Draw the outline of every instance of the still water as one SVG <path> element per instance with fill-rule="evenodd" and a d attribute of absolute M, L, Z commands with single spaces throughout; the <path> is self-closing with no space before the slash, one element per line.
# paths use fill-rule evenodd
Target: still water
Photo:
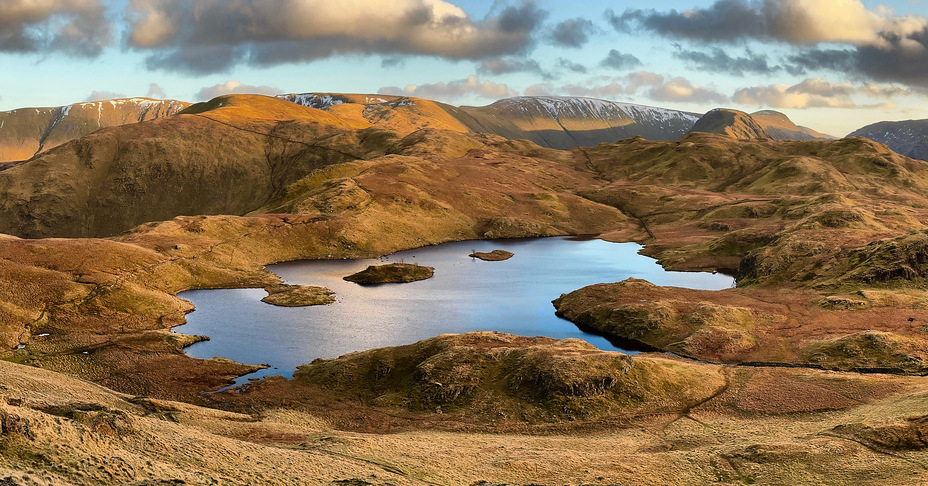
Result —
<path fill-rule="evenodd" d="M 349 352 L 411 343 L 444 333 L 461 333 L 479 330 L 492 330 L 521 335 L 583 339 L 603 350 L 620 350 L 604 338 L 579 331 L 571 322 L 556 317 L 550 301 L 565 293 L 596 283 L 620 281 L 633 276 L 660 285 L 715 290 L 732 287 L 733 278 L 720 274 L 666 271 L 652 259 L 637 253 L 641 246 L 631 243 L 616 244 L 598 240 L 559 237 L 523 240 L 466 241 L 400 252 L 380 259 L 288 262 L 267 267 L 287 283 L 324 286 L 337 293 L 335 304 L 297 308 L 276 307 L 259 301 L 268 294 L 262 289 L 194 290 L 179 295 L 195 304 L 196 310 L 187 316 L 188 324 L 175 328 L 177 332 L 209 336 L 211 340 L 191 345 L 185 352 L 196 358 L 224 357 L 243 363 L 272 365 L 249 378 L 277 374 L 290 377 L 297 366 L 311 362 L 315 358 L 334 358 Z M 369 265 L 391 262 L 416 263 L 436 268 L 434 278 L 413 283 L 364 286 L 342 280 L 346 276 L 364 269 Z M 466 256 L 473 251 L 504 249 L 516 255 L 503 262 L 486 262 Z"/>

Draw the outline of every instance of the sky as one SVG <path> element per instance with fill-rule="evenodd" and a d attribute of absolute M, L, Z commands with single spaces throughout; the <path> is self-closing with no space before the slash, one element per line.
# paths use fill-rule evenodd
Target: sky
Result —
<path fill-rule="evenodd" d="M 784 112 L 795 122 L 838 137 L 876 121 L 928 118 L 928 0 L 863 1 L 859 0 L 665 0 L 650 2 L 623 0 L 564 1 L 530 0 L 0 0 L 0 111 L 134 96 L 200 101 L 231 92 L 269 94 L 315 92 L 374 93 L 415 96 L 461 105 L 485 105 L 501 98 L 523 95 L 585 96 L 703 113 L 724 106 L 750 112 L 766 109 Z"/>

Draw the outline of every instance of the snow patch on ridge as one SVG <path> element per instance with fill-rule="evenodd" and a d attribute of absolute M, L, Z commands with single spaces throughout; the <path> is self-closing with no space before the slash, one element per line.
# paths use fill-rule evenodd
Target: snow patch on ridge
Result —
<path fill-rule="evenodd" d="M 288 94 L 278 95 L 277 98 L 295 103 L 304 106 L 324 110 L 336 105 L 343 104 L 344 100 L 338 99 L 329 94 L 321 95 L 313 93 L 305 93 L 301 94 Z"/>

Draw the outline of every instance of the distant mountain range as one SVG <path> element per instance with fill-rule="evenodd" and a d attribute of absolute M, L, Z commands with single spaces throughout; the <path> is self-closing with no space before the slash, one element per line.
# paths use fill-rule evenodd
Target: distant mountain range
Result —
<path fill-rule="evenodd" d="M 855 131 L 848 135 L 864 137 L 886 145 L 897 153 L 916 159 L 928 161 L 928 119 L 921 120 L 893 121 L 878 122 L 864 127 Z"/>
<path fill-rule="evenodd" d="M 487 133 L 511 139 L 527 139 L 544 147 L 561 149 L 595 145 L 638 136 L 653 140 L 675 140 L 693 131 L 724 134 L 739 139 L 807 140 L 835 138 L 795 124 L 784 114 L 773 111 L 762 111 L 751 114 L 729 109 L 716 109 L 704 114 L 582 97 L 520 97 L 504 99 L 483 107 L 464 106 L 458 107 L 429 100 L 399 96 L 325 93 L 280 94 L 280 99 L 329 112 L 358 129 L 374 126 L 391 129 L 404 135 L 423 128 L 445 129 L 463 133 Z M 67 141 L 87 135 L 99 129 L 171 116 L 191 105 L 184 101 L 133 98 L 81 103 L 59 107 L 19 109 L 0 113 L 0 168 L 25 160 Z M 922 130 L 928 132 L 928 122 Z"/>
<path fill-rule="evenodd" d="M 527 139 L 545 147 L 562 149 L 590 145 L 638 136 L 655 140 L 673 140 L 685 135 L 699 118 L 700 114 L 641 105 L 578 97 L 518 97 L 501 100 L 485 107 L 455 106 L 420 99 L 394 96 L 306 93 L 282 95 L 278 97 L 306 106 L 337 112 L 342 116 L 352 108 L 338 105 L 363 105 L 360 115 L 373 124 L 397 124 L 401 119 L 406 127 L 411 123 L 422 128 L 446 128 L 463 132 L 490 133 L 513 139 Z"/>

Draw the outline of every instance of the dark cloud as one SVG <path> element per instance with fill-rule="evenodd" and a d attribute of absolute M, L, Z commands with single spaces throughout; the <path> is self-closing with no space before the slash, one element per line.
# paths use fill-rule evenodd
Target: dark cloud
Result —
<path fill-rule="evenodd" d="M 268 86 L 253 86 L 230 80 L 225 83 L 203 88 L 195 95 L 197 100 L 203 101 L 212 99 L 219 96 L 234 94 L 257 94 L 269 96 L 274 96 L 282 93 L 282 91 L 276 88 Z"/>
<path fill-rule="evenodd" d="M 478 74 L 489 75 L 498 75 L 519 72 L 527 72 L 545 75 L 538 62 L 534 60 L 525 58 L 494 58 L 482 61 L 478 68 Z"/>
<path fill-rule="evenodd" d="M 916 47 L 908 48 L 900 46 L 898 39 L 892 48 L 860 47 L 849 49 L 807 49 L 786 57 L 784 61 L 787 71 L 793 74 L 804 74 L 810 71 L 827 70 L 881 82 L 901 83 L 924 90 L 928 89 L 928 49 Z M 928 32 L 918 35 L 928 37 Z"/>
<path fill-rule="evenodd" d="M 643 65 L 642 62 L 632 54 L 622 53 L 612 48 L 607 56 L 607 57 L 600 62 L 600 66 L 618 70 L 624 70 Z"/>
<path fill-rule="evenodd" d="M 378 90 L 378 94 L 402 96 L 411 96 L 435 100 L 450 101 L 470 96 L 492 99 L 497 99 L 518 96 L 518 92 L 511 89 L 505 84 L 497 83 L 487 80 L 482 81 L 475 75 L 471 75 L 464 79 L 447 82 L 417 85 L 409 85 L 404 88 L 394 86 L 384 87 Z"/>
<path fill-rule="evenodd" d="M 200 74 L 222 72 L 238 64 L 262 66 L 311 61 L 339 55 L 383 54 L 392 57 L 407 55 L 433 56 L 453 60 L 478 60 L 523 53 L 532 45 L 535 33 L 548 13 L 529 0 L 499 8 L 493 16 L 477 21 L 470 18 L 464 10 L 444 0 L 395 0 L 388 9 L 377 0 L 356 0 L 349 5 L 327 0 L 236 0 L 233 6 L 225 0 L 130 0 L 129 12 L 132 19 L 127 42 L 131 48 L 150 53 L 147 62 L 149 68 Z"/>
<path fill-rule="evenodd" d="M 405 60 L 400 57 L 386 57 L 381 60 L 381 68 L 394 68 L 403 67 L 405 64 Z"/>
<path fill-rule="evenodd" d="M 557 61 L 557 67 L 576 73 L 585 74 L 588 72 L 588 68 L 582 64 L 576 63 L 567 59 L 559 58 Z"/>
<path fill-rule="evenodd" d="M 924 29 L 906 38 L 896 36 L 888 39 L 892 48 L 884 48 L 869 46 L 864 46 L 857 49 L 855 58 L 857 70 L 873 80 L 888 82 L 899 82 L 924 89 L 928 88 L 928 25 Z"/>
<path fill-rule="evenodd" d="M 101 0 L 3 0 L 0 4 L 0 52 L 26 53 L 57 52 L 79 57 L 95 57 L 112 41 L 111 26 L 104 14 L 105 8 Z"/>
<path fill-rule="evenodd" d="M 859 0 L 718 0 L 710 6 L 681 12 L 674 10 L 659 12 L 655 10 L 629 9 L 620 14 L 607 10 L 607 19 L 614 28 L 623 32 L 647 31 L 671 38 L 710 43 L 740 43 L 751 39 L 807 47 L 785 58 L 782 66 L 789 74 L 798 75 L 817 70 L 831 70 L 883 82 L 897 82 L 928 89 L 928 17 L 914 15 L 896 18 L 891 10 L 883 8 L 869 9 Z M 729 72 L 762 72 L 763 64 L 751 64 L 752 59 L 730 59 L 713 54 L 687 53 L 678 55 L 700 65 L 730 67 Z M 845 45 L 838 48 L 822 48 L 814 46 L 823 43 Z"/>
<path fill-rule="evenodd" d="M 856 50 L 850 49 L 804 49 L 795 54 L 787 56 L 784 60 L 785 64 L 785 68 L 790 74 L 799 75 L 804 74 L 808 71 L 829 70 L 841 72 L 851 72 L 856 71 L 857 62 L 856 57 Z"/>
<path fill-rule="evenodd" d="M 562 47 L 579 48 L 586 44 L 589 40 L 590 36 L 596 32 L 596 28 L 592 21 L 580 18 L 566 20 L 558 24 L 552 28 L 548 35 L 549 42 Z"/>
<path fill-rule="evenodd" d="M 84 100 L 88 102 L 101 101 L 121 98 L 125 98 L 127 96 L 124 94 L 107 91 L 97 91 L 95 90 Z"/>
<path fill-rule="evenodd" d="M 609 23 L 617 30 L 625 33 L 640 29 L 649 30 L 669 37 L 698 40 L 707 42 L 716 41 L 733 41 L 755 36 L 760 32 L 767 31 L 764 17 L 755 7 L 756 2 L 733 0 L 719 0 L 709 8 L 701 10 L 697 9 L 681 12 L 674 10 L 664 13 L 653 10 L 627 9 L 621 15 L 607 9 L 606 16 Z"/>
<path fill-rule="evenodd" d="M 744 57 L 732 57 L 720 48 L 713 48 L 709 53 L 705 52 L 681 49 L 673 53 L 674 57 L 688 62 L 697 70 L 719 73 L 726 73 L 736 76 L 743 76 L 747 73 L 758 74 L 770 74 L 783 70 L 781 66 L 771 66 L 768 61 L 768 56 L 763 54 L 757 54 L 750 50 L 746 50 Z"/>
<path fill-rule="evenodd" d="M 606 16 L 610 24 L 619 31 L 628 32 L 640 30 L 651 31 L 668 37 L 709 42 L 736 42 L 745 39 L 775 40 L 795 44 L 812 44 L 822 42 L 841 42 L 859 45 L 881 45 L 880 33 L 909 31 L 913 18 L 888 18 L 886 10 L 870 10 L 859 0 L 717 0 L 712 6 L 682 11 L 659 12 L 655 10 L 627 9 L 620 15 L 608 9 Z"/>

